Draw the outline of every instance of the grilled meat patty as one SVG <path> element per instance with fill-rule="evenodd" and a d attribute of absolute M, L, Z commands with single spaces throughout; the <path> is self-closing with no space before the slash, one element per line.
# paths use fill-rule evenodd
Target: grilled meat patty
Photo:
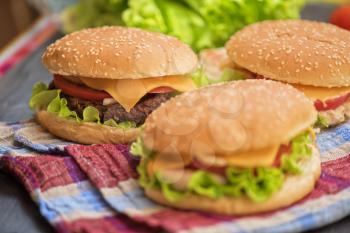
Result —
<path fill-rule="evenodd" d="M 128 112 L 117 102 L 107 105 L 103 105 L 102 101 L 98 101 L 84 100 L 79 98 L 66 95 L 62 93 L 61 96 L 67 99 L 69 109 L 76 111 L 79 116 L 82 117 L 82 114 L 85 107 L 90 106 L 94 107 L 99 110 L 101 120 L 106 121 L 112 119 L 118 123 L 126 121 L 130 121 L 135 122 L 137 126 L 142 125 L 149 114 L 163 103 L 172 97 L 172 93 L 168 93 L 156 94 L 151 93 L 147 94 Z"/>

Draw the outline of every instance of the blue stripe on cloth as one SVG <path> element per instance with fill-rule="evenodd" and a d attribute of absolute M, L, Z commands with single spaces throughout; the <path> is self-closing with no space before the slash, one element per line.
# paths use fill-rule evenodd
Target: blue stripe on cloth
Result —
<path fill-rule="evenodd" d="M 72 143 L 57 138 L 52 135 L 43 129 L 42 127 L 35 123 L 34 123 L 24 125 L 19 129 L 15 131 L 14 136 L 15 141 L 20 143 L 25 146 L 30 148 L 35 151 L 42 153 L 60 153 L 64 152 L 64 147 Z"/>
<path fill-rule="evenodd" d="M 80 215 L 85 215 L 103 213 L 112 211 L 109 205 L 105 201 L 98 190 L 91 186 L 89 190 L 79 191 L 75 194 L 71 195 L 67 195 L 61 194 L 57 197 L 50 198 L 46 198 L 44 193 L 39 190 L 34 190 L 34 196 L 40 208 L 41 214 L 50 221 L 56 220 L 59 216 L 65 215 L 69 220 L 69 216 L 75 214 L 84 213 Z M 64 186 L 59 188 L 64 189 Z"/>
<path fill-rule="evenodd" d="M 322 198 L 327 198 L 328 203 L 322 207 L 322 203 L 317 203 L 313 206 L 307 206 L 307 202 L 299 206 L 293 207 L 270 216 L 272 218 L 279 218 L 281 214 L 289 214 L 293 217 L 287 220 L 282 218 L 280 223 L 275 222 L 270 224 L 272 226 L 263 227 L 251 224 L 247 225 L 244 225 L 244 220 L 242 220 L 220 224 L 224 226 L 225 230 L 222 232 L 239 233 L 251 232 L 262 233 L 278 233 L 299 232 L 317 228 L 336 221 L 350 214 L 350 189 L 347 189 L 337 194 L 325 196 Z M 263 218 L 260 219 L 267 222 L 269 217 L 267 217 L 265 221 Z M 320 199 L 315 199 L 310 202 L 319 200 Z M 239 222 L 242 221 L 243 225 Z"/>
<path fill-rule="evenodd" d="M 332 150 L 338 148 L 344 144 L 348 142 L 350 142 L 350 122 L 347 122 L 336 127 L 329 129 L 323 131 L 317 135 L 317 144 L 321 154 Z"/>
<path fill-rule="evenodd" d="M 126 210 L 134 210 L 132 211 L 139 210 L 150 209 L 154 209 L 159 207 L 159 205 L 153 202 L 145 196 L 143 190 L 140 188 L 137 189 L 132 191 L 127 192 L 123 192 L 123 194 L 119 195 L 109 195 L 104 193 L 104 189 L 101 190 L 102 194 L 104 194 L 104 197 L 107 202 L 115 209 L 120 212 L 125 213 Z"/>

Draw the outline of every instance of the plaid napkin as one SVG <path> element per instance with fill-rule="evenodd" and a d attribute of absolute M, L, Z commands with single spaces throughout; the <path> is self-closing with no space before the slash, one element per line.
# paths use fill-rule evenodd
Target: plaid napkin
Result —
<path fill-rule="evenodd" d="M 43 216 L 60 232 L 154 232 L 162 229 L 171 232 L 286 232 L 303 231 L 328 224 L 350 214 L 350 157 L 348 153 L 350 149 L 350 123 L 346 123 L 340 126 L 324 132 L 318 135 L 317 140 L 321 153 L 322 161 L 322 174 L 313 192 L 301 201 L 291 207 L 269 213 L 244 217 L 231 217 L 195 212 L 178 210 L 161 206 L 147 199 L 137 183 L 137 175 L 135 171 L 138 161 L 128 153 L 128 145 L 99 145 L 87 146 L 72 144 L 52 138 L 33 123 L 22 124 L 0 124 L 0 151 L 3 155 L 0 159 L 3 168 L 20 179 L 38 205 Z M 40 152 L 45 154 L 34 154 Z"/>

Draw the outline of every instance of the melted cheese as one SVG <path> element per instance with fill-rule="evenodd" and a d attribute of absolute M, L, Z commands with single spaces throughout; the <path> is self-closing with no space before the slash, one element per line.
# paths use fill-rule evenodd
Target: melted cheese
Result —
<path fill-rule="evenodd" d="M 277 155 L 280 146 L 279 145 L 259 150 L 249 151 L 231 155 L 218 155 L 219 159 L 224 159 L 226 162 L 226 166 L 232 166 L 248 168 L 249 167 L 254 167 L 269 166 L 273 165 Z M 158 154 L 152 159 L 148 161 L 147 167 L 147 171 L 149 175 L 153 175 L 155 172 L 160 171 L 175 170 L 184 169 L 185 166 L 191 162 L 189 157 L 189 161 L 185 162 L 184 160 L 180 158 L 175 160 L 173 159 L 169 160 Z"/>
<path fill-rule="evenodd" d="M 189 160 L 185 162 L 183 157 L 175 155 L 168 155 L 156 154 L 153 158 L 148 161 L 147 166 L 147 171 L 149 175 L 153 175 L 156 172 L 172 170 L 180 170 L 185 168 L 185 166 L 191 162 L 188 157 L 184 159 Z"/>
<path fill-rule="evenodd" d="M 225 159 L 227 163 L 227 165 L 231 166 L 244 167 L 252 167 L 269 166 L 273 165 L 274 162 L 276 158 L 280 145 L 275 145 L 277 146 L 274 146 L 258 150 L 242 152 L 237 154 L 229 155 L 219 155 L 219 157 Z"/>
<path fill-rule="evenodd" d="M 349 93 L 350 91 L 350 87 L 334 87 L 330 88 L 324 87 L 319 87 L 311 86 L 296 84 L 290 84 L 297 89 L 302 92 L 313 101 L 318 100 L 324 101 L 326 100 L 335 98 Z"/>
<path fill-rule="evenodd" d="M 116 80 L 106 79 L 80 78 L 83 83 L 89 87 L 94 89 L 106 91 L 108 93 L 119 103 L 123 106 L 125 110 L 129 112 L 136 104 L 142 97 L 150 91 L 158 87 L 170 87 L 178 91 L 182 92 L 189 91 L 195 89 L 195 86 L 191 78 L 180 76 L 170 76 L 166 77 L 155 78 L 135 79 L 120 79 Z"/>

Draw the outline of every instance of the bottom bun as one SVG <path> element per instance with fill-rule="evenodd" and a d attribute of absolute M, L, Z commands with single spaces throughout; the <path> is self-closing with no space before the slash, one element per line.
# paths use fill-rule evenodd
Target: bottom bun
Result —
<path fill-rule="evenodd" d="M 45 111 L 40 111 L 36 113 L 36 119 L 39 123 L 42 126 L 46 129 L 52 134 L 63 139 L 84 144 L 106 144 L 110 143 L 114 144 L 121 143 L 126 143 L 134 141 L 138 136 L 140 132 L 139 128 L 126 129 L 126 130 L 108 126 L 101 125 L 94 123 L 87 122 L 79 123 L 74 120 L 67 119 L 59 117 L 56 114 Z"/>
<path fill-rule="evenodd" d="M 280 190 L 271 196 L 267 201 L 260 203 L 256 203 L 245 197 L 236 198 L 224 197 L 217 199 L 212 199 L 194 194 L 188 194 L 179 201 L 177 202 L 168 202 L 159 189 L 146 189 L 145 191 L 147 196 L 153 200 L 159 203 L 180 209 L 195 210 L 203 211 L 213 213 L 229 215 L 244 215 L 258 213 L 275 210 L 284 207 L 291 205 L 301 199 L 313 190 L 315 184 L 320 175 L 321 171 L 319 152 L 315 148 L 311 158 L 300 162 L 300 166 L 302 170 L 302 175 L 291 175 L 286 177 L 283 185 Z"/>

